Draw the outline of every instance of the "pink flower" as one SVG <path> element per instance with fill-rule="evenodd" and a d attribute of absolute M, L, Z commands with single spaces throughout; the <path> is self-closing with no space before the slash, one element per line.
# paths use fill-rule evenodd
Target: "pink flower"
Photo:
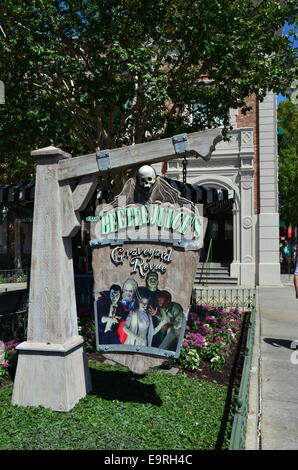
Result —
<path fill-rule="evenodd" d="M 1 367 L 8 368 L 9 367 L 9 363 L 8 362 L 4 362 L 0 364 L 3 366 Z"/>

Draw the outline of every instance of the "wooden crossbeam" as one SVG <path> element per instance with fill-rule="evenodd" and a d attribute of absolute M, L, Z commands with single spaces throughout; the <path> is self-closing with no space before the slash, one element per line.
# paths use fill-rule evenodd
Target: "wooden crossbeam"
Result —
<path fill-rule="evenodd" d="M 122 169 L 169 160 L 178 158 L 180 156 L 175 151 L 172 138 L 166 138 L 155 141 L 128 146 L 107 150 L 109 161 L 109 170 Z M 78 157 L 60 160 L 59 163 L 58 177 L 59 181 L 70 179 L 93 174 L 99 172 L 96 156 L 96 152 Z M 222 134 L 220 128 L 208 130 L 187 134 L 188 147 L 190 156 L 199 156 L 205 160 L 209 160 L 216 144 L 222 139 Z"/>

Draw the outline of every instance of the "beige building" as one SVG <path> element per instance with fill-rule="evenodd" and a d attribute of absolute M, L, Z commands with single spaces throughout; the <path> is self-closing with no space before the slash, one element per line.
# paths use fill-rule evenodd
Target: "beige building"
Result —
<path fill-rule="evenodd" d="M 231 120 L 234 130 L 230 132 L 230 142 L 219 142 L 209 162 L 189 157 L 187 168 L 187 182 L 196 187 L 201 186 L 217 190 L 219 200 L 221 190 L 229 191 L 229 199 L 206 206 L 206 215 L 209 221 L 205 240 L 205 254 L 201 257 L 204 262 L 209 244 L 212 238 L 212 262 L 229 268 L 229 275 L 239 286 L 280 285 L 279 246 L 279 229 L 277 167 L 276 96 L 272 93 L 261 103 L 251 96 L 249 102 L 253 109 L 245 116 L 237 110 L 231 110 Z M 173 160 L 166 165 L 156 165 L 157 172 L 175 180 L 182 181 L 182 160 Z"/>

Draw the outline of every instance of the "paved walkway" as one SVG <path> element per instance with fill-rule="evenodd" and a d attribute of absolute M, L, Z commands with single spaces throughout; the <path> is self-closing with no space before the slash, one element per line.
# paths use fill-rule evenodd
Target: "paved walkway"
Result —
<path fill-rule="evenodd" d="M 254 352 L 251 373 L 250 398 L 250 412 L 248 418 L 246 445 L 246 450 L 298 450 L 298 349 L 298 317 L 298 301 L 295 296 L 293 281 L 293 276 L 282 275 L 282 287 L 258 287 L 258 302 Z"/>
<path fill-rule="evenodd" d="M 0 293 L 2 292 L 16 290 L 25 289 L 27 288 L 27 284 L 26 282 L 24 283 L 0 283 Z"/>

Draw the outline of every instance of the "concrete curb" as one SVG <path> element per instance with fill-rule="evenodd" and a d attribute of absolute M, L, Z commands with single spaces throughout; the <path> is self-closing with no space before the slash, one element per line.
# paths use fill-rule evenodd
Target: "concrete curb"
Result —
<path fill-rule="evenodd" d="M 0 293 L 8 291 L 12 291 L 24 289 L 27 289 L 27 284 L 26 282 L 24 283 L 0 283 Z"/>

